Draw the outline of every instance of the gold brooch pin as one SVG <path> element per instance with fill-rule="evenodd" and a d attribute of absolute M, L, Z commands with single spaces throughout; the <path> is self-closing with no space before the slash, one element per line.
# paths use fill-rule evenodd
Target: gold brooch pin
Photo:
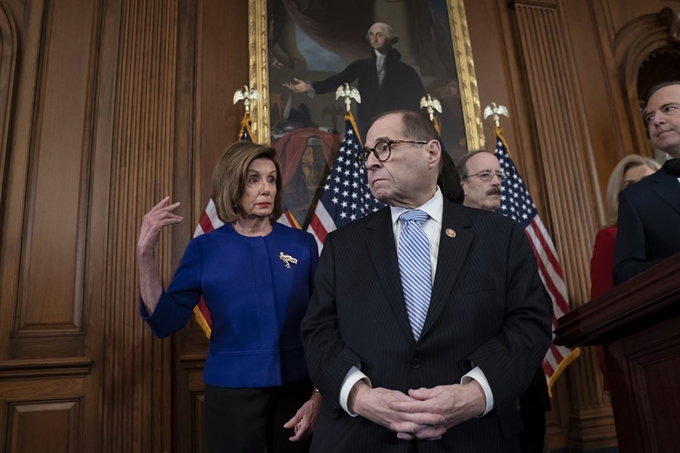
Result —
<path fill-rule="evenodd" d="M 298 260 L 295 258 L 282 252 L 280 252 L 279 257 L 285 264 L 286 268 L 290 269 L 291 268 L 290 264 L 297 264 Z"/>
<path fill-rule="evenodd" d="M 448 227 L 445 231 L 445 232 L 447 236 L 452 238 L 456 237 L 456 233 L 453 229 L 449 228 Z"/>

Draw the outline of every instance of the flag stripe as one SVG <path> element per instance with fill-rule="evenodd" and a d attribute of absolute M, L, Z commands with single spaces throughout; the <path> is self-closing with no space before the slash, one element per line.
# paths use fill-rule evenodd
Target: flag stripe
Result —
<path fill-rule="evenodd" d="M 368 187 L 366 170 L 354 160 L 361 149 L 361 140 L 356 130 L 356 125 L 352 114 L 348 113 L 345 117 L 346 132 L 334 159 L 331 171 L 326 181 L 322 195 L 318 201 L 307 231 L 315 236 L 320 252 L 327 234 L 336 229 L 379 209 L 383 205 L 373 198 Z"/>
<path fill-rule="evenodd" d="M 536 257 L 540 275 L 555 305 L 556 303 L 558 307 L 554 307 L 558 314 L 560 316 L 569 312 L 569 308 L 563 296 L 564 292 L 562 290 L 565 286 L 558 284 L 562 281 L 556 279 L 555 273 L 551 268 L 550 263 L 544 259 L 545 250 L 537 246 L 533 240 L 530 240 L 530 244 Z M 527 236 L 532 239 L 531 234 L 527 231 Z"/>
<path fill-rule="evenodd" d="M 210 198 L 205 209 L 194 232 L 194 238 L 212 231 L 224 225 L 224 223 L 218 218 L 214 201 Z M 211 319 L 209 311 L 202 296 L 193 311 L 194 316 L 208 338 L 211 336 Z M 239 140 L 252 141 L 253 136 L 250 127 L 251 120 L 247 111 L 241 123 L 241 129 L 238 136 Z"/>
<path fill-rule="evenodd" d="M 498 212 L 519 222 L 524 229 L 537 262 L 539 275 L 552 301 L 554 315 L 552 319 L 553 331 L 557 326 L 557 318 L 569 312 L 568 293 L 554 245 L 540 218 L 525 184 L 511 158 L 501 128 L 496 128 L 496 134 L 497 140 L 495 154 L 498 159 L 505 174 L 505 178 L 502 184 L 501 205 Z M 548 382 L 549 392 L 558 376 L 564 369 L 580 352 L 578 348 L 572 351 L 567 348 L 557 346 L 552 342 L 543 361 L 542 366 Z"/>
<path fill-rule="evenodd" d="M 538 242 L 539 247 L 537 247 L 541 255 L 541 259 L 546 263 L 546 268 L 558 289 L 560 294 L 566 296 L 568 293 L 562 275 L 561 268 L 555 254 L 551 251 L 549 247 L 552 243 L 548 237 L 541 233 L 540 229 L 536 228 L 536 223 L 534 220 L 526 230 L 528 231 L 532 239 Z M 564 303 L 563 310 L 568 311 L 566 300 L 563 300 Z"/>

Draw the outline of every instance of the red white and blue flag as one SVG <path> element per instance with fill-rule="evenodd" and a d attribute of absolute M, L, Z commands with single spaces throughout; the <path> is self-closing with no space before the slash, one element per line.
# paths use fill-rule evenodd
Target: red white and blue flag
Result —
<path fill-rule="evenodd" d="M 194 232 L 194 238 L 207 233 L 224 225 L 217 215 L 214 202 L 211 197 Z M 202 297 L 196 307 L 194 307 L 194 315 L 198 323 L 206 334 L 206 337 L 210 338 L 211 332 L 211 321 L 210 314 Z M 251 120 L 249 115 L 246 111 L 241 123 L 241 129 L 238 136 L 239 140 L 253 141 L 253 134 L 251 128 Z"/>
<path fill-rule="evenodd" d="M 506 176 L 502 183 L 501 206 L 497 212 L 513 219 L 521 224 L 528 238 L 536 258 L 540 277 L 552 300 L 553 308 L 553 331 L 557 326 L 557 319 L 570 311 L 568 300 L 568 295 L 562 271 L 553 242 L 539 216 L 536 208 L 525 184 L 509 154 L 507 143 L 503 137 L 501 128 L 496 128 L 496 135 L 497 140 L 495 154 L 499 161 L 503 172 Z M 570 363 L 580 355 L 580 348 L 572 350 L 552 343 L 542 363 L 543 369 L 547 379 L 549 391 L 552 395 L 552 387 L 559 376 Z"/>
<path fill-rule="evenodd" d="M 352 114 L 348 113 L 345 117 L 346 132 L 335 157 L 331 171 L 324 186 L 323 192 L 318 201 L 307 231 L 315 236 L 320 251 L 328 233 L 381 208 L 383 205 L 374 198 L 369 190 L 366 171 L 363 165 L 354 160 L 362 148 L 362 143 Z"/>

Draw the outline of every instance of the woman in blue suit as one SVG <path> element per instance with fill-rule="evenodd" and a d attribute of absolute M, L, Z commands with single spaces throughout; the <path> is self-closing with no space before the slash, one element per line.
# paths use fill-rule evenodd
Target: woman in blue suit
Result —
<path fill-rule="evenodd" d="M 190 319 L 193 310 L 202 296 L 211 315 L 212 331 L 204 372 L 206 437 L 209 452 L 296 452 L 309 450 L 306 439 L 312 431 L 320 407 L 321 397 L 313 388 L 308 376 L 301 338 L 300 325 L 313 290 L 313 280 L 318 257 L 317 242 L 311 234 L 275 223 L 282 212 L 281 174 L 272 148 L 247 142 L 237 142 L 227 148 L 217 163 L 213 177 L 213 194 L 218 216 L 226 225 L 191 240 L 167 290 L 163 291 L 154 257 L 154 251 L 163 227 L 181 222 L 182 218 L 174 213 L 180 203 L 171 204 L 168 196 L 145 215 L 137 247 L 141 290 L 140 314 L 157 337 L 163 338 L 181 329 Z M 283 429 L 294 428 L 294 435 Z"/>

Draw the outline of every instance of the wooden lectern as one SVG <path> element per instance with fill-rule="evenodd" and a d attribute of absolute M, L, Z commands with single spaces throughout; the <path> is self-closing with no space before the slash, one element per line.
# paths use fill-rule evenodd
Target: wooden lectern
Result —
<path fill-rule="evenodd" d="M 571 347 L 602 344 L 604 349 L 620 453 L 680 453 L 680 253 L 670 258 L 592 301 L 558 319 L 555 344 Z"/>

